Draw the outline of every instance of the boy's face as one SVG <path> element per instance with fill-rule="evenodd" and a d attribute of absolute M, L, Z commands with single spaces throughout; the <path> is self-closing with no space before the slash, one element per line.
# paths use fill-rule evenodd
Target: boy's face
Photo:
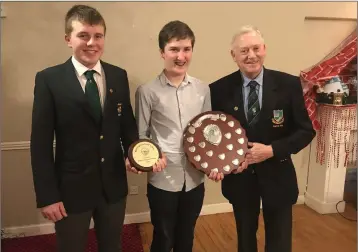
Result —
<path fill-rule="evenodd" d="M 188 69 L 192 56 L 193 51 L 191 39 L 177 40 L 175 37 L 166 44 L 163 52 L 161 49 L 161 55 L 164 60 L 164 65 L 165 69 L 168 73 L 176 76 L 179 75 L 185 75 Z"/>
<path fill-rule="evenodd" d="M 65 36 L 65 39 L 69 47 L 72 48 L 74 57 L 81 63 L 85 66 L 89 68 L 93 68 L 101 57 L 103 53 L 104 47 L 104 27 L 101 25 L 94 25 L 92 26 L 88 24 L 82 23 L 75 19 L 72 23 L 73 30 L 70 34 Z"/>

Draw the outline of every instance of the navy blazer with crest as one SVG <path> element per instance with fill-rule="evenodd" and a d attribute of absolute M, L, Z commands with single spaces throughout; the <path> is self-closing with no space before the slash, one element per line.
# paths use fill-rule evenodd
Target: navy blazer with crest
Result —
<path fill-rule="evenodd" d="M 127 155 L 127 151 L 131 143 L 138 139 L 138 132 L 130 100 L 130 93 L 127 74 L 125 70 L 110 64 L 100 61 L 105 72 L 106 94 L 102 122 L 98 124 L 76 75 L 71 59 L 68 59 L 65 63 L 45 69 L 36 73 L 32 119 L 31 144 L 31 159 L 37 204 L 39 208 L 61 201 L 68 212 L 82 212 L 92 209 L 103 195 L 109 202 L 114 203 L 126 196 L 128 192 L 127 179 L 124 160 Z M 54 154 L 53 149 L 54 134 L 56 143 Z"/>
<path fill-rule="evenodd" d="M 243 79 L 239 70 L 224 77 L 209 85 L 211 93 L 212 110 L 224 112 L 233 116 L 240 122 L 241 126 L 245 129 L 249 142 L 258 142 L 268 145 L 272 145 L 274 156 L 260 163 L 251 165 L 241 174 L 231 174 L 226 176 L 222 182 L 222 194 L 232 203 L 237 204 L 241 204 L 250 199 L 250 192 L 246 188 L 251 188 L 258 191 L 261 196 L 264 203 L 273 207 L 285 204 L 292 204 L 296 203 L 298 195 L 298 190 L 297 179 L 295 169 L 291 158 L 291 154 L 296 154 L 310 143 L 314 137 L 315 133 L 304 102 L 302 88 L 298 77 L 285 73 L 264 68 L 263 83 L 262 107 L 260 113 L 258 122 L 253 127 L 249 127 L 244 110 L 243 95 L 242 91 Z M 258 188 L 251 184 L 249 173 L 257 173 Z"/>

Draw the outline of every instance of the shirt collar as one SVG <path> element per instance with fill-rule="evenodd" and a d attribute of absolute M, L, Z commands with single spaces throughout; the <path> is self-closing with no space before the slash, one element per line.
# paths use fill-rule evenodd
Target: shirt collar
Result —
<path fill-rule="evenodd" d="M 246 76 L 240 71 L 240 72 L 242 76 L 244 81 L 243 85 L 245 86 L 243 87 L 247 87 L 250 81 L 256 81 L 261 87 L 263 83 L 263 74 L 264 68 L 262 68 L 261 72 L 259 74 L 255 79 L 251 79 Z"/>
<path fill-rule="evenodd" d="M 72 56 L 72 62 L 79 76 L 81 76 L 88 70 L 95 70 L 100 76 L 102 72 L 101 69 L 101 65 L 100 61 L 97 62 L 95 66 L 91 69 L 83 65 L 83 64 L 76 60 L 74 56 Z"/>
<path fill-rule="evenodd" d="M 166 76 L 164 72 L 164 69 L 159 76 L 160 81 L 162 85 L 169 85 L 173 86 Z M 190 76 L 186 73 L 186 74 L 183 81 L 182 82 L 183 86 L 187 86 L 185 85 L 192 83 L 192 77 Z"/>

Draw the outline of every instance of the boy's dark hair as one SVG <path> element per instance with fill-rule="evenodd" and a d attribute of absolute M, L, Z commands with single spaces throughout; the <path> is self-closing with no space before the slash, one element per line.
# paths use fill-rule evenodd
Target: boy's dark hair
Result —
<path fill-rule="evenodd" d="M 105 22 L 103 18 L 99 12 L 94 8 L 89 6 L 83 5 L 74 5 L 67 13 L 65 19 L 65 34 L 68 35 L 73 31 L 72 22 L 72 21 L 77 20 L 83 23 L 91 25 L 102 25 L 104 28 L 104 33 L 106 33 L 106 27 Z"/>
<path fill-rule="evenodd" d="M 193 32 L 188 25 L 180 21 L 176 20 L 177 21 L 172 21 L 166 24 L 161 30 L 159 34 L 158 41 L 159 39 L 159 48 L 164 52 L 164 48 L 168 42 L 174 38 L 178 40 L 186 39 L 190 39 L 192 44 L 192 48 L 194 48 L 195 40 L 195 36 Z"/>

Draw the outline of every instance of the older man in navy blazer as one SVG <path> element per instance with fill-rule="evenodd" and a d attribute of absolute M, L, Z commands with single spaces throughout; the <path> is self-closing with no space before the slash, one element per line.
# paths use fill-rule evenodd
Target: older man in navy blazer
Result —
<path fill-rule="evenodd" d="M 222 111 L 232 115 L 239 120 L 247 135 L 250 149 L 246 157 L 247 168 L 236 174 L 227 175 L 222 182 L 222 193 L 233 206 L 237 228 L 239 252 L 257 252 L 257 245 L 256 234 L 258 227 L 258 217 L 260 213 L 260 199 L 262 200 L 263 214 L 265 226 L 265 252 L 290 252 L 292 244 L 292 205 L 296 203 L 298 196 L 298 185 L 294 166 L 290 154 L 296 154 L 311 142 L 315 134 L 304 103 L 303 94 L 299 78 L 290 74 L 268 69 L 263 66 L 266 53 L 264 40 L 260 31 L 253 26 L 245 26 L 233 37 L 231 54 L 240 69 L 210 84 L 212 109 L 216 111 Z"/>

